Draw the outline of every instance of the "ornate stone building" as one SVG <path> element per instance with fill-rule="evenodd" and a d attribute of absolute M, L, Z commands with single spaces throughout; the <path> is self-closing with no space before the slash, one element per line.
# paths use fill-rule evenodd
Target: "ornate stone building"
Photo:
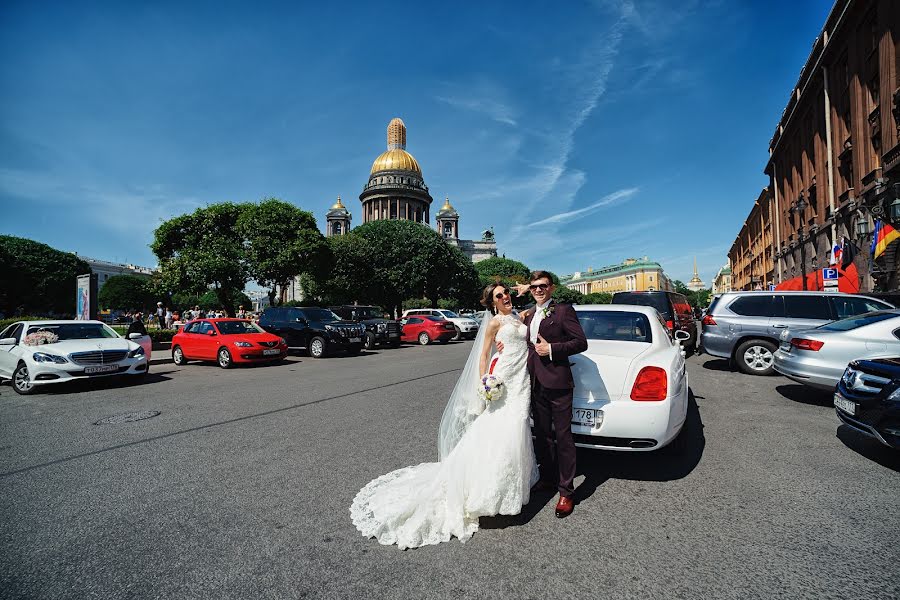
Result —
<path fill-rule="evenodd" d="M 727 264 L 720 268 L 715 277 L 712 286 L 712 294 L 719 294 L 732 291 L 732 270 L 730 264 Z"/>
<path fill-rule="evenodd" d="M 691 279 L 687 285 L 688 289 L 696 292 L 705 289 L 705 285 L 699 275 L 697 267 L 696 256 L 694 262 L 694 268 L 693 275 Z"/>
<path fill-rule="evenodd" d="M 777 283 L 773 258 L 772 195 L 768 186 L 761 191 L 730 250 L 728 256 L 732 271 L 731 285 L 734 290 L 768 289 L 770 284 Z"/>
<path fill-rule="evenodd" d="M 673 291 L 674 287 L 671 281 L 659 263 L 650 260 L 646 256 L 640 259 L 628 258 L 620 264 L 603 267 L 597 270 L 590 268 L 585 272 L 577 272 L 572 275 L 560 277 L 560 283 L 569 288 L 585 294 L 603 292 L 611 294 L 622 291 L 652 291 L 656 290 Z"/>
<path fill-rule="evenodd" d="M 896 0 L 837 0 L 812 48 L 770 142 L 768 163 L 765 168 L 772 192 L 774 271 L 778 282 L 801 277 L 828 265 L 832 247 L 843 238 L 856 242 L 859 252 L 854 261 L 861 291 L 897 289 L 900 285 L 900 243 L 895 242 L 873 265 L 868 251 L 876 218 L 900 226 L 900 82 L 897 74 L 900 57 L 900 3 Z M 735 266 L 735 285 L 738 289 L 738 262 Z"/>
<path fill-rule="evenodd" d="M 399 220 L 411 220 L 430 227 L 430 208 L 433 200 L 425 183 L 419 162 L 406 150 L 407 129 L 401 118 L 393 118 L 387 127 L 387 150 L 378 156 L 373 163 L 368 180 L 359 198 L 362 205 L 363 223 L 382 219 Z M 436 216 L 436 230 L 450 244 L 456 246 L 474 262 L 497 255 L 497 248 L 492 229 L 484 231 L 481 240 L 464 240 L 459 238 L 459 214 L 447 198 Z M 349 232 L 351 215 L 338 198 L 327 214 L 327 235 L 342 235 Z"/>

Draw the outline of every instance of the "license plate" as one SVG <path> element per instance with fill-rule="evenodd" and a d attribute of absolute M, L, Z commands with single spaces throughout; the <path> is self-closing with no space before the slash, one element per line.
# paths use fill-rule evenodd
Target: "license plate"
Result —
<path fill-rule="evenodd" d="M 275 355 L 280 354 L 280 350 L 276 349 L 266 349 L 264 350 L 263 351 L 263 355 Z"/>
<path fill-rule="evenodd" d="M 106 373 L 111 372 L 118 371 L 118 365 L 99 365 L 97 366 L 91 366 L 85 368 L 85 374 L 93 374 Z"/>
<path fill-rule="evenodd" d="M 834 406 L 839 409 L 851 415 L 856 415 L 858 405 L 857 403 L 847 399 L 837 393 L 835 393 L 833 398 Z"/>
<path fill-rule="evenodd" d="M 389 336 L 391 338 L 399 338 L 400 336 L 400 334 L 398 333 L 390 333 Z"/>
<path fill-rule="evenodd" d="M 594 409 L 587 409 L 573 408 L 572 424 L 590 427 L 594 426 L 597 421 L 596 418 L 600 416 L 601 411 Z"/>
<path fill-rule="evenodd" d="M 353 337 L 355 338 L 349 338 L 349 342 L 352 343 L 357 343 L 361 342 L 361 338 L 357 337 Z"/>

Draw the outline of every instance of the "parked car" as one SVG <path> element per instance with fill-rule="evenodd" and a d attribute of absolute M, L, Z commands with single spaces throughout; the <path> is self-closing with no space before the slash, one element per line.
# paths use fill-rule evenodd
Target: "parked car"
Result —
<path fill-rule="evenodd" d="M 401 327 L 399 321 L 384 318 L 382 313 L 376 306 L 344 305 L 329 308 L 336 314 L 345 320 L 361 323 L 365 326 L 366 331 L 363 343 L 364 348 L 368 350 L 373 349 L 378 345 L 387 345 L 397 348 L 400 344 L 400 333 Z"/>
<path fill-rule="evenodd" d="M 632 291 L 628 292 L 618 292 L 613 295 L 612 303 L 654 307 L 662 315 L 672 340 L 676 331 L 685 331 L 690 335 L 685 341 L 684 345 L 692 350 L 696 351 L 698 339 L 698 327 L 693 310 L 685 296 L 679 293 L 668 291 Z"/>
<path fill-rule="evenodd" d="M 869 360 L 857 360 L 850 363 L 839 381 L 834 396 L 835 413 L 843 423 L 867 435 L 896 450 L 900 450 L 900 357 L 894 357 Z"/>
<path fill-rule="evenodd" d="M 835 292 L 770 292 L 739 291 L 722 293 L 714 298 L 702 321 L 701 345 L 704 352 L 717 357 L 731 359 L 743 373 L 755 375 L 769 375 L 774 373 L 774 354 L 779 345 L 781 333 L 788 328 L 795 332 L 804 329 L 814 328 L 831 321 L 878 310 L 886 310 L 894 307 L 885 302 L 865 296 Z"/>
<path fill-rule="evenodd" d="M 432 316 L 441 317 L 453 323 L 456 333 L 453 339 L 458 340 L 463 338 L 470 339 L 474 339 L 477 335 L 479 327 L 479 323 L 475 320 L 469 317 L 462 317 L 451 310 L 443 309 L 411 309 L 405 311 L 402 316 L 404 318 L 415 316 Z"/>
<path fill-rule="evenodd" d="M 572 430 L 577 446 L 610 450 L 643 451 L 657 450 L 669 444 L 679 435 L 687 415 L 689 384 L 681 343 L 690 335 L 685 331 L 675 331 L 676 341 L 670 339 L 668 327 L 655 308 L 637 305 L 578 305 L 574 307 L 589 344 L 585 352 L 569 357 L 574 379 Z"/>
<path fill-rule="evenodd" d="M 422 345 L 427 345 L 434 341 L 445 343 L 451 339 L 455 339 L 457 331 L 453 323 L 442 317 L 424 315 L 422 316 L 411 316 L 402 320 L 402 341 L 409 342 L 417 342 Z"/>
<path fill-rule="evenodd" d="M 288 346 L 282 337 L 268 333 L 248 320 L 231 318 L 197 319 L 188 323 L 172 338 L 172 358 L 175 365 L 184 365 L 190 360 L 215 361 L 224 369 L 231 368 L 234 364 L 277 361 L 287 356 Z"/>
<path fill-rule="evenodd" d="M 319 307 L 269 307 L 263 312 L 258 323 L 264 330 L 284 338 L 290 348 L 304 348 L 312 358 L 321 358 L 331 353 L 341 351 L 351 354 L 357 354 L 362 350 L 365 326 L 355 322 L 343 320 L 331 310 Z"/>
<path fill-rule="evenodd" d="M 49 320 L 12 323 L 0 333 L 0 378 L 12 380 L 13 388 L 17 393 L 24 395 L 31 394 L 40 386 L 76 380 L 121 375 L 140 378 L 147 374 L 149 367 L 149 359 L 141 345 L 130 339 L 123 339 L 111 328 L 100 321 L 78 320 Z"/>
<path fill-rule="evenodd" d="M 896 356 L 900 355 L 900 310 L 894 310 L 872 312 L 828 323 L 813 329 L 807 329 L 797 332 L 787 329 L 782 333 L 780 346 L 774 356 L 774 367 L 776 371 L 795 381 L 816 388 L 830 391 L 834 389 L 851 360 Z"/>

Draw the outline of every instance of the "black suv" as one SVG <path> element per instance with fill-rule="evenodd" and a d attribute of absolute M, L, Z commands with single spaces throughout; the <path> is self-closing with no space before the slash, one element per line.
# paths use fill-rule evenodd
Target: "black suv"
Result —
<path fill-rule="evenodd" d="M 850 362 L 837 386 L 834 396 L 834 404 L 837 415 L 843 423 L 867 435 L 896 450 L 900 450 L 900 357 L 865 360 L 857 360 Z"/>
<path fill-rule="evenodd" d="M 366 330 L 364 341 L 364 348 L 368 350 L 374 349 L 379 344 L 399 347 L 400 342 L 401 327 L 399 321 L 383 318 L 381 311 L 376 306 L 353 305 L 331 306 L 332 311 L 343 319 L 361 323 L 365 326 Z"/>
<path fill-rule="evenodd" d="M 362 350 L 365 333 L 365 328 L 362 324 L 343 320 L 329 309 L 318 307 L 272 307 L 265 309 L 259 320 L 259 325 L 268 332 L 284 337 L 290 348 L 305 348 L 311 357 L 320 358 L 333 351 L 344 351 L 350 354 L 357 354 Z"/>
<path fill-rule="evenodd" d="M 697 322 L 692 308 L 684 295 L 676 292 L 666 291 L 633 291 L 614 293 L 611 303 L 654 307 L 662 315 L 671 336 L 678 330 L 687 332 L 690 336 L 684 345 L 696 352 L 698 337 L 698 331 Z"/>

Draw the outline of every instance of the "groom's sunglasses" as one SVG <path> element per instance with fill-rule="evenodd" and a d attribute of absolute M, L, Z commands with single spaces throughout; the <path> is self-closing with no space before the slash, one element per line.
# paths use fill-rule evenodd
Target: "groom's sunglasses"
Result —
<path fill-rule="evenodd" d="M 529 289 L 533 291 L 536 290 L 546 291 L 550 286 L 547 284 L 533 284 L 529 286 Z"/>
<path fill-rule="evenodd" d="M 501 299 L 505 296 L 508 296 L 510 292 L 508 291 L 510 290 L 503 290 L 502 292 L 498 292 L 495 296 L 496 299 Z"/>

